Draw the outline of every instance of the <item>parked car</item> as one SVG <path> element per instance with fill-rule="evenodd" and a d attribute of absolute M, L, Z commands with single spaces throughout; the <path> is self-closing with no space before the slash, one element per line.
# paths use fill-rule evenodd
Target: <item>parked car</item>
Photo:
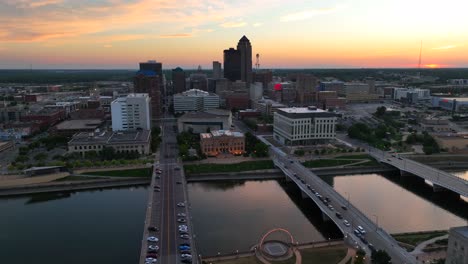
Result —
<path fill-rule="evenodd" d="M 147 238 L 147 241 L 154 242 L 158 242 L 159 240 L 157 237 L 151 236 Z"/>

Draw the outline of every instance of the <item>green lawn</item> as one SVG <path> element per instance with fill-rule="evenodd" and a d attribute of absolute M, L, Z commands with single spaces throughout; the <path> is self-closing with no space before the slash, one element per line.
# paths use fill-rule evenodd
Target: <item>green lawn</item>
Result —
<path fill-rule="evenodd" d="M 257 161 L 248 161 L 239 163 L 231 164 L 196 164 L 184 165 L 185 172 L 188 174 L 202 173 L 227 172 L 235 172 L 257 170 L 274 169 L 274 165 L 272 160 L 259 160 Z"/>
<path fill-rule="evenodd" d="M 142 168 L 140 169 L 119 170 L 111 171 L 104 171 L 88 172 L 82 173 L 80 174 L 91 175 L 101 176 L 118 177 L 151 177 L 152 175 L 152 168 Z"/>
<path fill-rule="evenodd" d="M 80 176 L 79 176 L 69 176 L 62 178 L 53 181 L 55 182 L 72 181 L 92 180 L 99 179 L 103 179 L 99 177 Z"/>
<path fill-rule="evenodd" d="M 313 264 L 335 264 L 342 260 L 346 256 L 347 252 L 347 247 L 334 247 L 332 248 L 309 248 L 301 250 L 302 259 L 302 263 Z"/>
<path fill-rule="evenodd" d="M 401 242 L 415 246 L 416 246 L 422 242 L 439 236 L 445 235 L 448 233 L 445 231 L 431 231 L 429 232 L 408 233 L 404 234 L 393 234 L 394 239 Z"/>
<path fill-rule="evenodd" d="M 303 163 L 304 166 L 307 167 L 311 168 L 322 167 L 326 167 L 339 166 L 351 164 L 357 162 L 356 160 L 344 160 L 326 159 L 321 159 L 317 160 L 310 160 Z"/>

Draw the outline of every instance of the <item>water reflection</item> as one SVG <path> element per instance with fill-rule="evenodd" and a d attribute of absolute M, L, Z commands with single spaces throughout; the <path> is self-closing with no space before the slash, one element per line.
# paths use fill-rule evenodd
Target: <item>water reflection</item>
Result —
<path fill-rule="evenodd" d="M 392 233 L 447 229 L 454 226 L 460 226 L 466 224 L 464 219 L 468 219 L 468 204 L 460 199 L 458 195 L 451 195 L 447 193 L 433 193 L 432 188 L 416 177 L 400 177 L 398 173 L 378 175 L 374 174 L 347 176 L 337 176 L 333 178 L 334 188 L 345 197 L 349 194 L 351 203 L 357 207 L 371 219 L 373 215 L 377 215 L 379 223 L 386 230 Z"/>
<path fill-rule="evenodd" d="M 45 193 L 35 194 L 31 195 L 29 199 L 25 202 L 25 205 L 51 201 L 55 200 L 64 199 L 71 197 L 71 193 L 69 192 L 65 193 Z"/>
<path fill-rule="evenodd" d="M 287 228 L 299 242 L 323 240 L 326 236 L 334 237 L 338 235 L 334 226 L 330 227 L 322 222 L 320 211 L 313 207 L 310 200 L 302 200 L 296 186 L 274 180 L 266 181 L 238 181 L 226 183 L 222 182 L 188 183 L 189 198 L 192 209 L 192 218 L 197 246 L 202 255 L 215 255 L 219 252 L 224 253 L 232 252 L 236 250 L 247 250 L 253 245 L 257 243 L 261 236 L 269 230 L 278 227 Z"/>

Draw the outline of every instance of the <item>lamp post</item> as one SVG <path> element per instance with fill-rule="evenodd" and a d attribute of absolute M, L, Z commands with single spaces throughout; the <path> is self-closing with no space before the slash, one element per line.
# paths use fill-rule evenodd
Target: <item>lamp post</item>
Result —
<path fill-rule="evenodd" d="M 378 229 L 378 215 L 374 214 L 373 215 L 376 219 L 376 232 Z"/>
<path fill-rule="evenodd" d="M 350 194 L 347 192 L 344 193 L 347 195 L 347 207 L 349 207 L 350 199 Z"/>

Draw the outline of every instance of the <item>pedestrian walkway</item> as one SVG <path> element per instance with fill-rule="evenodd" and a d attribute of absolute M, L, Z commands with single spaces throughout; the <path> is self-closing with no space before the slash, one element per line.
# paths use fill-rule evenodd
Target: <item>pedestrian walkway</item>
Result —
<path fill-rule="evenodd" d="M 355 256 L 356 252 L 357 251 L 353 248 L 348 248 L 347 255 L 337 264 L 345 264 L 349 261 L 350 257 L 351 259 Z"/>

